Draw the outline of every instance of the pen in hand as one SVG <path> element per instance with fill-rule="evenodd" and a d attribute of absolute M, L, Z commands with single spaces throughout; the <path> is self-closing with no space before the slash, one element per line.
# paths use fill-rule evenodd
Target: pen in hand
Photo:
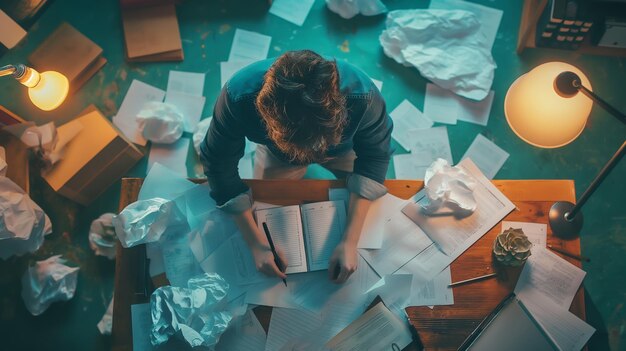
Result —
<path fill-rule="evenodd" d="M 271 250 L 274 257 L 274 261 L 279 270 L 283 271 L 284 272 L 286 267 L 284 267 L 284 265 L 277 253 L 267 225 L 266 222 L 263 222 L 262 225 L 268 241 Z M 285 285 L 286 286 L 287 286 L 286 279 L 282 279 Z"/>

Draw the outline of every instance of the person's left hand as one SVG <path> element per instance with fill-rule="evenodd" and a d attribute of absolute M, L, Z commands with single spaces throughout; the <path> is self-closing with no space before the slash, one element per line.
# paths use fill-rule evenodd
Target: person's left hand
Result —
<path fill-rule="evenodd" d="M 350 276 L 350 275 L 356 271 L 358 263 L 356 245 L 348 244 L 342 241 L 336 247 L 329 261 L 328 275 L 330 280 L 339 284 L 344 283 Z"/>

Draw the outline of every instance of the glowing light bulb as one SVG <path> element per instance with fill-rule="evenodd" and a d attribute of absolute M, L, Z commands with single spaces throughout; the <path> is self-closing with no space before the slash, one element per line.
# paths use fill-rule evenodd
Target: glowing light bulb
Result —
<path fill-rule="evenodd" d="M 50 111 L 60 106 L 67 96 L 69 91 L 69 83 L 67 78 L 63 75 L 54 71 L 48 71 L 39 74 L 39 81 L 34 87 L 29 87 L 28 92 L 30 99 L 35 106 L 45 111 Z"/>

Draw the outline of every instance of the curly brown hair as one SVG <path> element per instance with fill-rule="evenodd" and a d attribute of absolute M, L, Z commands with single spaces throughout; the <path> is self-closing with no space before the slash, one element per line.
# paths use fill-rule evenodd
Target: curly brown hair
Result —
<path fill-rule="evenodd" d="M 311 50 L 286 52 L 277 59 L 264 76 L 264 82 L 256 101 L 256 107 L 265 124 L 270 139 L 277 145 L 278 149 L 290 157 L 292 162 L 303 163 L 323 162 L 326 158 L 326 153 L 329 148 L 340 143 L 343 130 L 347 122 L 346 101 L 339 88 L 339 77 L 336 61 L 326 59 Z"/>

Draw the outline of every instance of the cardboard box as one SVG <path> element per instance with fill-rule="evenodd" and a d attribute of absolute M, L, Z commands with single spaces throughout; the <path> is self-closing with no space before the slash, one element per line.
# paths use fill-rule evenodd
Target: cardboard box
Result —
<path fill-rule="evenodd" d="M 143 157 L 143 153 L 129 141 L 94 107 L 90 107 L 78 117 L 57 129 L 60 138 L 70 130 L 76 128 L 74 124 L 79 123 L 83 129 L 65 147 L 62 159 L 49 171 L 42 176 L 52 188 L 60 194 L 83 205 L 87 205 L 95 199 L 111 185 L 119 179 Z"/>

